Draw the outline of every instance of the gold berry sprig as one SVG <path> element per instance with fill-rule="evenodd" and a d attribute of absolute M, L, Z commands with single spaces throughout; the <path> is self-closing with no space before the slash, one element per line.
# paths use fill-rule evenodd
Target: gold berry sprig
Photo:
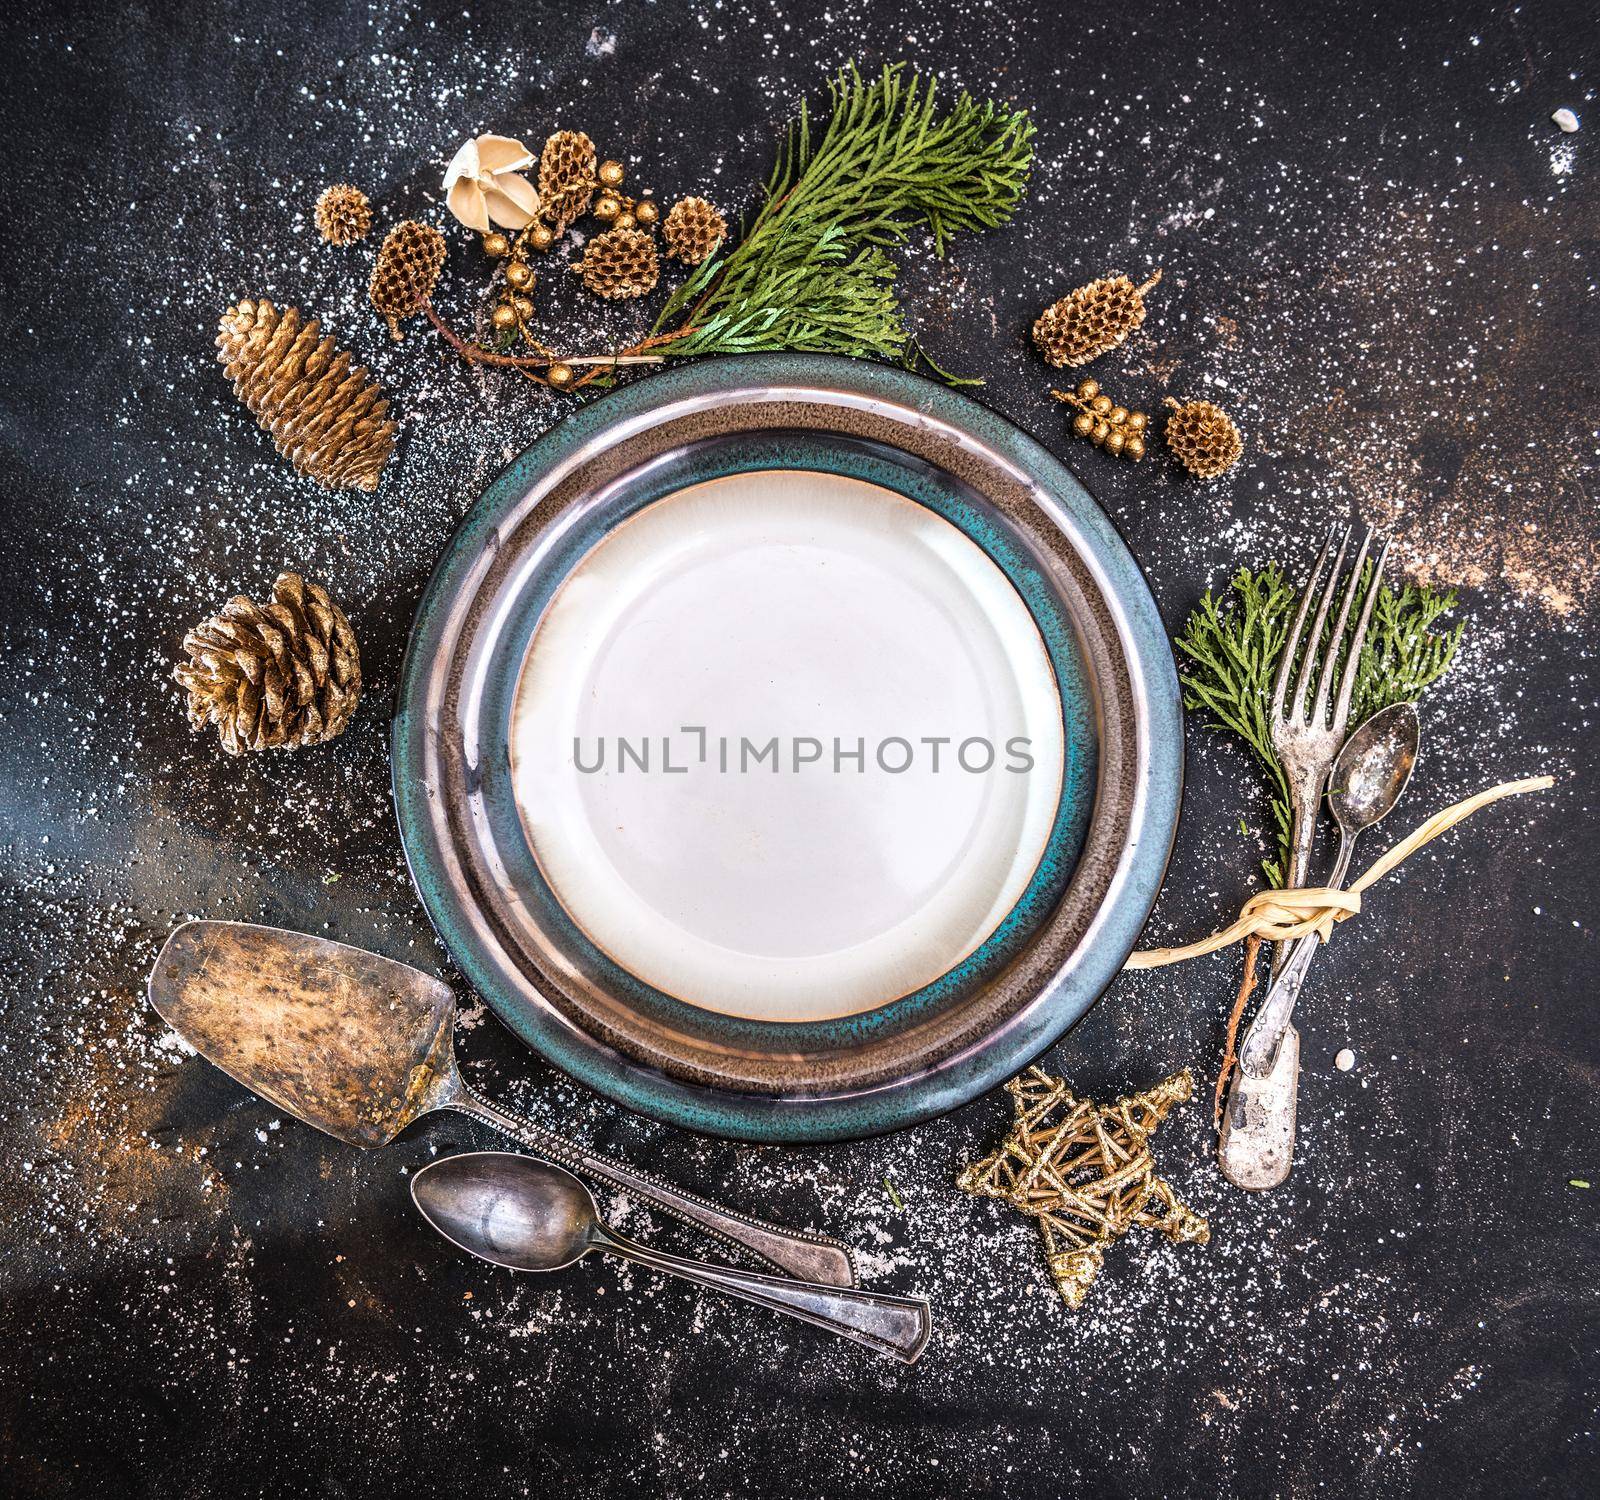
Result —
<path fill-rule="evenodd" d="M 656 259 L 652 234 L 662 215 L 649 191 L 636 198 L 622 191 L 627 172 L 620 160 L 599 161 L 591 139 L 580 131 L 558 131 L 547 140 L 540 159 L 538 215 L 514 234 L 494 229 L 480 237 L 484 254 L 501 263 L 492 286 L 499 288 L 489 319 L 495 332 L 494 349 L 461 339 L 443 325 L 430 305 L 418 305 L 457 352 L 470 362 L 511 366 L 530 379 L 562 391 L 577 388 L 619 364 L 659 362 L 660 356 L 646 353 L 653 339 L 613 355 L 565 359 L 539 341 L 533 330 L 537 277 L 530 256 L 549 251 L 577 218 L 588 212 L 608 227 L 591 241 L 584 258 L 573 266 L 590 290 L 613 300 L 642 296 L 654 286 Z M 507 349 L 519 336 L 529 353 L 511 354 Z M 583 375 L 575 367 L 591 366 Z"/>
<path fill-rule="evenodd" d="M 1052 390 L 1053 397 L 1077 410 L 1071 425 L 1074 435 L 1088 440 L 1112 453 L 1137 461 L 1144 457 L 1149 419 L 1146 413 L 1121 406 L 1102 391 L 1097 381 L 1087 377 L 1072 391 Z"/>

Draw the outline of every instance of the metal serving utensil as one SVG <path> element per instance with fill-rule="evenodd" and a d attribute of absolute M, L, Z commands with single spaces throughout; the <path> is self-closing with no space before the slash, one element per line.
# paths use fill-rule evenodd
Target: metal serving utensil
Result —
<path fill-rule="evenodd" d="M 570 1266 L 592 1250 L 602 1250 L 804 1321 L 908 1364 L 916 1361 L 931 1334 L 931 1313 L 926 1300 L 795 1281 L 664 1254 L 622 1237 L 603 1223 L 587 1187 L 564 1169 L 525 1156 L 500 1152 L 471 1152 L 440 1159 L 421 1169 L 410 1182 L 413 1199 L 425 1219 L 454 1245 L 490 1263 L 517 1271 L 550 1272 Z"/>
<path fill-rule="evenodd" d="M 787 1230 L 734 1212 L 576 1144 L 474 1095 L 459 1072 L 453 1049 L 455 997 L 446 984 L 410 966 L 331 940 L 248 923 L 196 921 L 175 929 L 157 959 L 149 980 L 149 1000 L 163 1019 L 200 1054 L 253 1092 L 334 1138 L 363 1149 L 385 1146 L 422 1115 L 448 1109 L 476 1118 L 548 1159 L 638 1197 L 808 1282 L 853 1288 L 857 1281 L 849 1247 L 821 1235 Z"/>
<path fill-rule="evenodd" d="M 1286 886 L 1303 887 L 1314 841 L 1319 807 L 1330 769 L 1344 738 L 1360 655 L 1387 556 L 1387 540 L 1380 549 L 1361 614 L 1343 656 L 1345 665 L 1330 716 L 1330 691 L 1345 631 L 1373 535 L 1369 531 L 1354 560 L 1334 626 L 1324 635 L 1350 541 L 1350 527 L 1341 534 L 1332 527 L 1315 561 L 1285 643 L 1274 682 L 1270 726 L 1272 742 L 1288 781 L 1292 822 Z M 1239 1180 L 1234 1171 L 1259 1178 L 1262 1168 L 1247 1159 L 1255 1154 L 1279 1161 L 1286 1176 L 1292 1152 L 1297 1101 L 1299 1037 L 1291 1025 L 1277 1051 L 1275 1067 L 1265 1081 L 1237 1072 L 1219 1143 L 1219 1162 L 1224 1175 L 1241 1187 L 1271 1186 L 1271 1182 Z M 1247 1127 L 1260 1141 L 1230 1150 L 1231 1131 Z M 1280 943 L 1274 957 L 1274 975 L 1281 973 L 1288 956 Z M 1322 576 L 1337 535 L 1339 548 L 1324 582 Z M 1316 616 L 1307 630 L 1307 618 L 1321 588 Z M 1319 656 L 1322 666 L 1313 701 L 1311 691 Z M 1300 667 L 1290 694 L 1290 681 L 1297 659 Z"/>
<path fill-rule="evenodd" d="M 1289 1077 L 1290 1090 L 1286 1098 L 1278 1084 L 1283 1074 L 1283 1053 L 1290 1051 L 1287 1038 L 1295 1036 L 1294 1056 L 1297 1062 L 1297 1036 L 1290 1022 L 1301 984 L 1321 941 L 1313 933 L 1293 944 L 1240 1046 L 1237 1069 L 1225 1110 L 1218 1158 L 1226 1177 L 1240 1187 L 1258 1189 L 1279 1185 L 1288 1175 L 1292 1161 L 1295 1123 L 1294 1074 Z M 1379 711 L 1351 733 L 1334 764 L 1328 798 L 1341 834 L 1337 856 L 1327 886 L 1342 887 L 1359 835 L 1389 814 L 1408 784 L 1420 747 L 1420 723 L 1414 703 L 1400 703 Z"/>

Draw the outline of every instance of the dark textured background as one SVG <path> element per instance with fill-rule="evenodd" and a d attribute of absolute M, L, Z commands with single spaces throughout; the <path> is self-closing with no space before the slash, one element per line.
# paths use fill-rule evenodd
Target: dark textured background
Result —
<path fill-rule="evenodd" d="M 5 7 L 0 105 L 1 348 L 0 841 L 6 980 L 0 1000 L 0 1460 L 12 1495 L 1018 1494 L 1593 1493 L 1600 1470 L 1598 1251 L 1600 1136 L 1593 944 L 1596 555 L 1595 21 L 1586 4 L 1340 6 L 775 3 L 375 4 Z M 693 1290 L 596 1264 L 538 1283 L 467 1264 L 409 1210 L 405 1175 L 440 1149 L 489 1142 L 465 1122 L 435 1121 L 370 1156 L 332 1146 L 181 1052 L 142 1005 L 142 977 L 168 928 L 189 914 L 257 918 L 337 935 L 449 973 L 408 885 L 388 805 L 385 716 L 412 607 L 440 546 L 484 482 L 561 411 L 525 383 L 450 366 L 421 332 L 394 347 L 363 305 L 369 247 L 333 253 L 314 239 L 308 205 L 330 179 L 366 185 L 384 222 L 437 207 L 441 167 L 466 133 L 584 127 L 667 196 L 697 188 L 742 210 L 794 100 L 847 57 L 906 59 L 1036 111 L 1036 186 L 1014 228 L 910 259 L 904 287 L 922 336 L 944 364 L 989 376 L 984 398 L 1071 461 L 1129 538 L 1171 624 L 1239 560 L 1297 556 L 1328 508 L 1395 525 L 1410 573 L 1462 587 L 1469 634 L 1460 667 L 1428 704 L 1426 758 L 1401 822 L 1502 777 L 1551 769 L 1556 792 L 1490 812 L 1416 859 L 1319 963 L 1305 997 L 1302 1159 L 1287 1189 L 1250 1199 L 1219 1181 L 1202 1103 L 1162 1131 L 1162 1167 L 1215 1227 L 1207 1249 L 1123 1244 L 1081 1315 L 1054 1300 L 1029 1226 L 953 1192 L 951 1174 L 1004 1128 L 999 1098 L 890 1140 L 809 1152 L 734 1148 L 639 1123 L 559 1080 L 488 1021 L 460 1038 L 473 1080 L 690 1185 L 866 1244 L 879 1284 L 932 1296 L 939 1328 L 921 1366 L 905 1372 Z M 364 645 L 370 696 L 354 729 L 329 750 L 233 764 L 188 732 L 167 675 L 181 630 L 237 590 L 264 591 L 280 566 L 302 566 L 344 601 Z M 210 352 L 217 313 L 245 292 L 304 305 L 375 368 L 408 425 L 379 495 L 326 497 L 293 476 L 232 402 Z M 1250 444 L 1235 476 L 1198 488 L 1159 459 L 1121 466 L 1070 439 L 1025 329 L 1046 299 L 1110 267 L 1167 269 L 1144 332 L 1095 372 L 1135 405 L 1205 392 L 1236 411 Z M 1214 1072 L 1235 960 L 1123 980 L 1050 1057 L 1082 1089 L 1107 1096 L 1187 1063 Z M 1231 748 L 1195 733 L 1183 830 L 1152 932 L 1172 941 L 1205 929 L 1249 889 L 1263 812 L 1255 779 Z M 597 313 L 558 291 L 550 322 L 596 347 L 638 312 Z M 452 229 L 451 315 L 470 316 L 483 262 Z M 683 1245 L 673 1227 L 616 1203 L 631 1229 Z M 1561 104 L 1587 117 L 1574 137 L 1549 124 Z"/>

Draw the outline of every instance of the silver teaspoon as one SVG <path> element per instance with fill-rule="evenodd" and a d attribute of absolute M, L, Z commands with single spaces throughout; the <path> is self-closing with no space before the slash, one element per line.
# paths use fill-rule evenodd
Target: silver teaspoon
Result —
<path fill-rule="evenodd" d="M 498 1152 L 472 1152 L 439 1159 L 412 1177 L 411 1194 L 424 1219 L 456 1246 L 489 1263 L 519 1271 L 549 1272 L 568 1267 L 596 1248 L 799 1319 L 908 1364 L 918 1359 L 932 1330 L 929 1304 L 923 1300 L 804 1282 L 668 1255 L 629 1240 L 606 1227 L 586 1186 L 563 1169 L 527 1156 Z"/>

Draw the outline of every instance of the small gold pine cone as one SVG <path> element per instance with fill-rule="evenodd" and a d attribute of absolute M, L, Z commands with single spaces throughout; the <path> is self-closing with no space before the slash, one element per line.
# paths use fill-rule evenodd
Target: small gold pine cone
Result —
<path fill-rule="evenodd" d="M 388 321 L 392 334 L 397 340 L 401 337 L 399 322 L 415 314 L 430 297 L 438 281 L 446 256 L 446 245 L 443 235 L 433 226 L 413 220 L 404 220 L 391 229 L 382 242 L 374 262 L 369 288 L 371 304 Z"/>
<path fill-rule="evenodd" d="M 315 225 L 322 238 L 329 243 L 338 246 L 350 244 L 364 238 L 371 231 L 372 213 L 368 198 L 360 189 L 348 184 L 334 184 L 324 189 L 317 199 L 314 211 Z"/>
<path fill-rule="evenodd" d="M 274 583 L 271 603 L 261 607 L 244 595 L 232 598 L 217 615 L 188 632 L 182 645 L 187 659 L 176 666 L 173 677 L 186 689 L 188 717 L 194 731 L 214 722 L 224 751 L 231 755 L 272 748 L 294 749 L 330 741 L 344 731 L 361 697 L 359 649 L 347 618 L 324 590 L 293 573 L 281 573 Z"/>
<path fill-rule="evenodd" d="M 663 236 L 669 253 L 686 264 L 699 265 L 713 254 L 727 233 L 727 224 L 722 214 L 708 201 L 699 197 L 687 197 L 676 202 L 669 212 L 663 226 Z"/>
<path fill-rule="evenodd" d="M 1048 307 L 1033 325 L 1033 338 L 1051 367 L 1080 366 L 1122 344 L 1145 320 L 1144 294 L 1158 283 L 1162 273 L 1158 270 L 1142 285 L 1137 287 L 1123 274 L 1097 280 L 1077 289 Z"/>
<path fill-rule="evenodd" d="M 1242 453 L 1243 443 L 1239 430 L 1224 410 L 1210 402 L 1196 400 L 1182 405 L 1169 396 L 1166 403 L 1174 409 L 1164 424 L 1163 434 L 1166 445 L 1184 467 L 1199 478 L 1212 478 L 1222 474 L 1236 463 Z"/>
<path fill-rule="evenodd" d="M 624 228 L 606 231 L 588 242 L 578 267 L 588 290 L 602 297 L 615 300 L 638 298 L 654 288 L 660 274 L 654 237 L 640 230 Z"/>
<path fill-rule="evenodd" d="M 561 234 L 576 219 L 587 211 L 597 183 L 597 155 L 593 142 L 585 133 L 573 131 L 559 131 L 549 137 L 541 153 L 538 186 L 544 216 L 549 219 L 556 234 Z"/>
<path fill-rule="evenodd" d="M 273 439 L 278 451 L 298 469 L 326 488 L 376 490 L 381 471 L 394 448 L 396 423 L 388 418 L 388 401 L 363 366 L 352 367 L 350 354 L 337 349 L 331 337 L 320 337 L 320 323 L 306 320 L 297 308 L 277 309 L 270 301 L 245 299 L 229 309 L 220 320 L 217 340 L 218 358 L 237 395 Z"/>

